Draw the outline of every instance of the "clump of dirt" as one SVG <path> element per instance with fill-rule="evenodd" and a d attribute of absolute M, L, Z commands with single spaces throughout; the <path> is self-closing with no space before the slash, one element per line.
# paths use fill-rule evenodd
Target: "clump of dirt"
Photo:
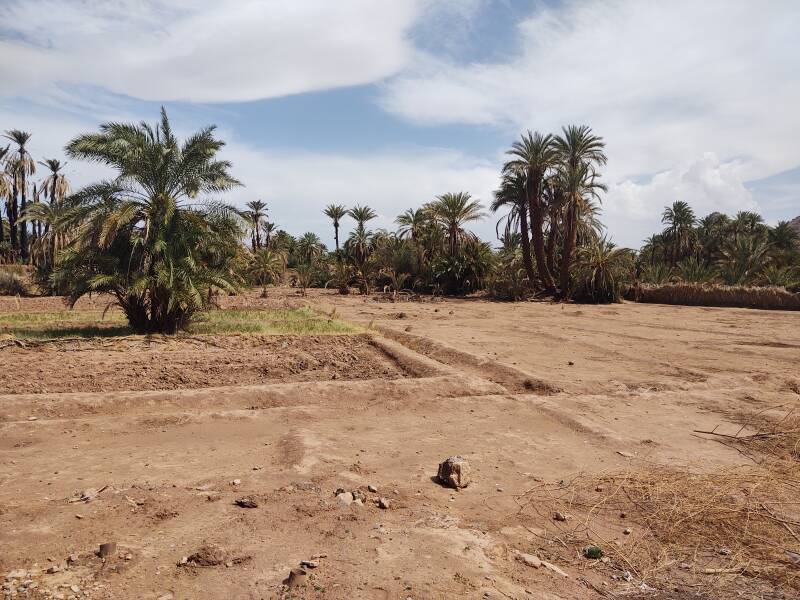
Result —
<path fill-rule="evenodd" d="M 221 565 L 230 559 L 228 552 L 220 546 L 213 544 L 205 544 L 187 558 L 187 564 L 203 567 L 209 567 Z"/>

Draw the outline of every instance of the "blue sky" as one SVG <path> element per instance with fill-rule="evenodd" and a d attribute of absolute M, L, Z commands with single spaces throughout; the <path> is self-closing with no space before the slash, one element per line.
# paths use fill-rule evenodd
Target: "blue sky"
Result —
<path fill-rule="evenodd" d="M 692 204 L 697 212 L 759 210 L 772 222 L 800 214 L 800 81 L 795 26 L 800 20 L 800 5 L 790 0 L 770 0 L 762 4 L 735 0 L 688 1 L 612 0 L 608 2 L 493 0 L 245 0 L 215 3 L 210 0 L 3 0 L 0 4 L 0 129 L 23 128 L 35 134 L 30 148 L 38 158 L 59 157 L 67 140 L 105 120 L 153 120 L 164 104 L 178 130 L 187 133 L 209 123 L 217 124 L 236 175 L 247 185 L 227 198 L 238 205 L 257 197 L 269 203 L 271 219 L 294 234 L 313 229 L 331 242 L 330 225 L 320 211 L 327 203 L 370 204 L 381 214 L 376 226 L 392 228 L 394 216 L 443 192 L 465 190 L 489 204 L 506 148 L 525 129 L 557 132 L 564 123 L 587 123 L 606 139 L 609 157 L 603 219 L 611 236 L 622 245 L 636 246 L 659 225 L 662 206 L 680 198 Z M 67 170 L 76 187 L 105 174 L 97 166 L 74 163 Z M 497 214 L 474 226 L 482 238 L 493 239 Z"/>

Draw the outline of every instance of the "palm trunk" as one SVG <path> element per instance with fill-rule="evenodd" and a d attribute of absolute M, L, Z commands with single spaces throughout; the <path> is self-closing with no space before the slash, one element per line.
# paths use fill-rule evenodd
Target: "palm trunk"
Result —
<path fill-rule="evenodd" d="M 20 244 L 21 256 L 24 263 L 28 259 L 28 235 L 27 222 L 23 220 L 20 223 Z M 23 169 L 21 179 L 21 212 L 23 217 L 27 206 L 26 187 L 26 183 L 24 170 Z"/>
<path fill-rule="evenodd" d="M 533 266 L 531 251 L 527 213 L 527 206 L 523 202 L 518 208 L 519 213 L 521 240 L 524 267 L 529 281 L 528 285 L 532 288 L 535 286 L 536 276 Z"/>
<path fill-rule="evenodd" d="M 17 205 L 18 193 L 17 179 L 15 175 L 12 190 L 12 197 L 7 210 L 8 214 L 10 239 L 12 250 L 18 250 L 18 244 L 17 213 L 18 209 Z"/>
<path fill-rule="evenodd" d="M 340 253 L 339 240 L 339 227 L 338 223 L 334 223 L 335 235 L 335 241 L 336 251 L 337 257 Z"/>
<path fill-rule="evenodd" d="M 558 210 L 550 210 L 550 225 L 548 233 L 546 248 L 546 260 L 548 268 L 551 274 L 556 273 L 555 256 L 556 239 L 558 231 Z"/>
<path fill-rule="evenodd" d="M 560 280 L 561 295 L 562 299 L 569 299 L 571 293 L 570 284 L 570 280 L 572 261 L 572 256 L 576 241 L 577 235 L 577 208 L 574 202 L 571 202 L 567 214 L 567 228 L 565 235 L 563 247 Z"/>
<path fill-rule="evenodd" d="M 529 182 L 529 201 L 531 216 L 531 234 L 533 246 L 539 277 L 544 288 L 547 293 L 555 293 L 555 288 L 554 282 L 546 263 L 544 247 L 543 224 L 543 215 L 539 195 L 539 185 L 533 182 Z"/>

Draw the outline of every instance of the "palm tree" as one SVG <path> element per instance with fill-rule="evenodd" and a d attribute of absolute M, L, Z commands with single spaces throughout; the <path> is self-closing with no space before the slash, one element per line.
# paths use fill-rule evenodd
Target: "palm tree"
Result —
<path fill-rule="evenodd" d="M 662 223 L 667 225 L 664 234 L 672 242 L 672 249 L 670 263 L 674 267 L 680 258 L 690 249 L 693 230 L 696 220 L 694 212 L 686 202 L 682 201 L 676 201 L 670 207 L 666 207 L 662 215 Z"/>
<path fill-rule="evenodd" d="M 357 228 L 363 231 L 367 222 L 377 217 L 377 213 L 370 207 L 357 205 L 356 207 L 347 210 L 347 215 L 354 219 L 357 223 Z"/>
<path fill-rule="evenodd" d="M 276 282 L 281 280 L 286 268 L 286 256 L 281 252 L 265 248 L 256 251 L 248 270 L 250 274 L 262 287 L 262 297 L 267 297 L 267 284 Z"/>
<path fill-rule="evenodd" d="M 754 236 L 765 232 L 765 227 L 763 217 L 757 213 L 749 211 L 739 211 L 736 215 L 731 224 L 731 228 L 736 242 L 740 236 Z"/>
<path fill-rule="evenodd" d="M 544 209 L 542 201 L 544 182 L 548 172 L 556 166 L 557 156 L 554 137 L 550 134 L 544 135 L 538 132 L 532 133 L 528 131 L 519 140 L 513 143 L 511 149 L 506 153 L 515 157 L 504 165 L 503 172 L 516 172 L 525 176 L 527 195 L 529 206 L 531 235 L 538 273 L 543 286 L 548 293 L 552 293 L 555 288 L 552 276 L 547 266 L 545 254 L 543 224 L 544 226 Z"/>
<path fill-rule="evenodd" d="M 10 234 L 12 246 L 19 249 L 23 260 L 27 258 L 27 223 L 23 221 L 19 226 L 19 238 L 17 234 L 18 219 L 27 207 L 27 178 L 35 173 L 35 162 L 27 150 L 26 145 L 32 136 L 30 133 L 15 129 L 6 131 L 4 137 L 16 145 L 16 149 L 7 159 L 7 164 L 10 168 L 13 181 L 12 190 L 13 196 L 9 216 Z M 19 205 L 17 200 L 18 194 L 21 199 Z"/>
<path fill-rule="evenodd" d="M 565 218 L 565 227 L 560 278 L 560 286 L 562 297 L 568 299 L 570 294 L 570 272 L 573 252 L 578 235 L 579 221 L 582 214 L 591 213 L 593 199 L 600 200 L 599 192 L 606 190 L 606 186 L 599 182 L 597 168 L 605 164 L 607 160 L 604 150 L 605 144 L 602 137 L 595 135 L 588 126 L 571 126 L 562 128 L 562 135 L 555 138 L 553 143 L 558 161 L 558 169 L 559 185 L 563 191 Z"/>
<path fill-rule="evenodd" d="M 767 243 L 754 236 L 744 236 L 737 239 L 731 239 L 722 251 L 722 255 L 718 262 L 719 268 L 719 275 L 726 285 L 744 285 L 754 282 L 763 268 L 767 266 L 768 260 L 767 254 L 769 247 Z"/>
<path fill-rule="evenodd" d="M 270 247 L 273 235 L 276 231 L 276 227 L 275 223 L 265 220 L 262 224 L 261 228 L 264 235 L 264 247 Z"/>
<path fill-rule="evenodd" d="M 64 288 L 72 305 L 85 294 L 95 292 L 111 294 L 126 316 L 133 330 L 138 333 L 172 333 L 187 326 L 193 316 L 208 305 L 205 293 L 213 287 L 234 291 L 238 281 L 231 268 L 219 258 L 231 255 L 242 233 L 241 219 L 232 207 L 217 203 L 198 203 L 198 195 L 223 193 L 240 183 L 229 174 L 230 164 L 215 157 L 225 143 L 214 137 L 214 126 L 203 128 L 182 143 L 173 134 L 166 112 L 162 107 L 160 122 L 153 126 L 146 123 L 135 125 L 111 122 L 101 125 L 99 132 L 79 135 L 66 146 L 68 157 L 98 162 L 118 171 L 116 178 L 89 185 L 72 196 L 75 208 L 66 223 L 79 225 L 75 239 L 62 251 L 52 276 L 54 284 Z"/>
<path fill-rule="evenodd" d="M 578 252 L 576 286 L 578 295 L 585 300 L 597 303 L 619 302 L 621 300 L 623 283 L 630 275 L 633 265 L 633 252 L 629 249 L 617 247 L 605 238 L 601 238 L 581 247 Z"/>
<path fill-rule="evenodd" d="M 325 250 L 325 248 L 318 235 L 312 232 L 307 232 L 299 238 L 296 245 L 295 252 L 298 256 L 299 262 L 311 264 L 319 258 Z"/>
<path fill-rule="evenodd" d="M 55 264 L 58 253 L 68 245 L 75 235 L 74 223 L 70 223 L 70 218 L 75 210 L 60 202 L 56 201 L 47 203 L 39 202 L 30 205 L 22 219 L 38 223 L 44 223 L 44 230 L 31 245 L 31 259 L 34 264 L 52 268 Z"/>
<path fill-rule="evenodd" d="M 519 239 L 522 249 L 522 261 L 528 280 L 528 285 L 532 286 L 536 280 L 531 251 L 528 222 L 528 205 L 526 189 L 526 178 L 524 174 L 519 171 L 515 172 L 508 172 L 503 175 L 500 188 L 494 192 L 495 197 L 490 207 L 493 213 L 498 211 L 501 207 L 510 206 L 511 210 L 507 218 L 507 224 L 506 237 L 513 232 L 516 233 L 516 223 L 519 223 Z"/>
<path fill-rule="evenodd" d="M 436 200 L 429 205 L 432 216 L 445 230 L 451 255 L 455 254 L 460 243 L 466 239 L 474 239 L 475 235 L 462 228 L 466 223 L 482 219 L 485 215 L 481 212 L 483 208 L 479 201 L 473 199 L 469 193 L 464 192 L 448 193 L 438 196 Z"/>
<path fill-rule="evenodd" d="M 402 239 L 410 238 L 414 242 L 419 241 L 429 220 L 429 212 L 424 208 L 413 209 L 409 208 L 394 220 L 398 227 L 398 236 Z"/>
<path fill-rule="evenodd" d="M 719 212 L 713 212 L 698 221 L 697 232 L 697 236 L 704 259 L 708 264 L 718 257 L 729 231 L 731 222 L 728 216 Z"/>
<path fill-rule="evenodd" d="M 332 220 L 334 228 L 336 253 L 338 257 L 340 253 L 339 234 L 340 220 L 349 213 L 343 205 L 329 204 L 324 210 L 324 214 Z"/>
<path fill-rule="evenodd" d="M 788 265 L 797 254 L 800 249 L 800 233 L 792 227 L 790 223 L 786 221 L 781 221 L 775 226 L 771 228 L 768 233 L 768 238 L 770 245 L 770 252 L 774 260 L 782 265 Z"/>
<path fill-rule="evenodd" d="M 260 231 L 262 219 L 266 216 L 266 204 L 260 200 L 255 200 L 247 203 L 246 205 L 249 210 L 243 214 L 250 221 L 252 251 L 262 248 Z"/>

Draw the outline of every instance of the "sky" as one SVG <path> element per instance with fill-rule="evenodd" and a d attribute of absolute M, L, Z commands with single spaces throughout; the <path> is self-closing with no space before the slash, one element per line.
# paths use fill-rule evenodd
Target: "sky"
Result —
<path fill-rule="evenodd" d="M 756 209 L 771 223 L 800 215 L 800 3 L 795 0 L 607 0 L 603 2 L 568 0 L 17 0 L 0 0 L 0 130 L 23 129 L 34 133 L 29 148 L 36 159 L 61 158 L 67 141 L 108 121 L 156 121 L 160 105 L 166 108 L 176 131 L 185 135 L 212 123 L 227 144 L 222 153 L 244 185 L 225 197 L 239 207 L 256 198 L 267 202 L 270 220 L 294 235 L 313 230 L 332 246 L 332 226 L 321 210 L 328 204 L 370 204 L 380 215 L 371 225 L 393 230 L 396 215 L 446 192 L 467 191 L 488 207 L 509 145 L 526 129 L 557 133 L 566 124 L 587 124 L 606 140 L 608 160 L 602 219 L 613 241 L 632 248 L 661 227 L 662 208 L 678 199 L 690 203 L 698 214 Z M 75 188 L 109 175 L 98 165 L 69 161 L 66 172 Z M 489 215 L 472 228 L 487 241 L 494 240 L 497 215 Z"/>

